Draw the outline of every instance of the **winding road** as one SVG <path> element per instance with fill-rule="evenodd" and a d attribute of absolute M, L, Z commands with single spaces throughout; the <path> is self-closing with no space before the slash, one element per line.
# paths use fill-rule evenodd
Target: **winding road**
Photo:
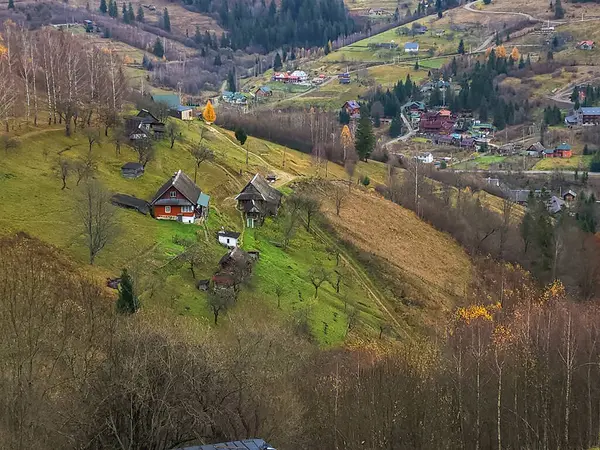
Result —
<path fill-rule="evenodd" d="M 497 15 L 515 15 L 523 17 L 533 22 L 548 22 L 552 24 L 561 24 L 568 23 L 568 21 L 550 20 L 537 18 L 529 14 L 520 12 L 508 11 L 499 11 L 481 10 L 473 8 L 473 4 L 474 5 L 480 2 L 477 0 L 463 5 L 463 9 L 475 13 L 485 14 L 488 15 L 492 14 Z"/>

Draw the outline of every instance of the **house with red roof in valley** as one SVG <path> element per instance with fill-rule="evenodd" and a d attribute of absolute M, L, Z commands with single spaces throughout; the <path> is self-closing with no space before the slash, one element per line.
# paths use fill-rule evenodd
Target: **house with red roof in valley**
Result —
<path fill-rule="evenodd" d="M 576 47 L 579 49 L 584 50 L 593 50 L 595 46 L 595 42 L 591 40 L 585 40 L 580 42 L 579 42 Z"/>
<path fill-rule="evenodd" d="M 292 72 L 277 72 L 273 74 L 272 79 L 273 81 L 277 81 L 287 83 L 299 83 L 307 81 L 309 77 L 304 71 L 300 70 L 296 70 Z"/>
<path fill-rule="evenodd" d="M 432 134 L 447 135 L 453 132 L 455 121 L 451 116 L 444 116 L 438 111 L 433 112 L 429 112 L 422 114 L 419 124 L 419 132 L 426 134 Z"/>
<path fill-rule="evenodd" d="M 207 217 L 209 210 L 209 203 L 210 197 L 201 190 L 186 174 L 179 170 L 166 182 L 160 187 L 150 203 L 152 210 L 152 215 L 157 219 L 173 220 L 190 224 L 202 220 Z"/>
<path fill-rule="evenodd" d="M 356 118 L 360 116 L 360 107 L 359 103 L 355 100 L 350 100 L 346 102 L 345 102 L 342 108 L 349 114 L 351 118 Z"/>

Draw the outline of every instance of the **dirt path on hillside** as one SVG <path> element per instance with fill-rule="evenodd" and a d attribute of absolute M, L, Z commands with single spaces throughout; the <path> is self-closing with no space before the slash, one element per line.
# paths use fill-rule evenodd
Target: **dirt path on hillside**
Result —
<path fill-rule="evenodd" d="M 276 167 L 264 159 L 259 155 L 251 151 L 248 151 L 252 158 L 254 158 L 258 160 L 267 167 L 269 170 L 277 175 L 277 181 L 273 185 L 277 187 L 284 185 L 294 180 L 297 177 Z M 232 145 L 240 150 L 245 153 L 247 150 L 238 143 L 231 139 L 229 135 L 211 126 L 207 128 L 224 139 L 225 139 Z"/>
<path fill-rule="evenodd" d="M 46 133 L 51 132 L 64 130 L 64 126 L 60 126 L 62 127 L 57 127 L 38 129 L 30 131 L 20 135 L 15 135 L 14 137 L 18 139 L 28 138 Z"/>
<path fill-rule="evenodd" d="M 326 233 L 313 224 L 312 228 L 315 236 L 327 245 L 336 249 L 339 253 L 341 259 L 356 277 L 355 279 L 372 298 L 378 306 L 383 314 L 388 317 L 398 334 L 412 340 L 411 336 L 406 329 L 406 324 L 402 325 L 393 313 L 386 306 L 382 296 L 370 279 L 348 253 Z"/>

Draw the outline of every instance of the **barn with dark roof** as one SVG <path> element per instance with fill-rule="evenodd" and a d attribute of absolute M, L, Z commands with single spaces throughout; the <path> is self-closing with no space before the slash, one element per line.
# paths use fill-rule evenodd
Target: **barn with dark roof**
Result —
<path fill-rule="evenodd" d="M 273 188 L 260 174 L 256 174 L 252 179 L 235 198 L 238 202 L 238 207 L 244 214 L 246 221 L 246 226 L 252 228 L 263 223 L 265 217 L 276 215 L 281 203 L 282 195 L 279 191 Z"/>

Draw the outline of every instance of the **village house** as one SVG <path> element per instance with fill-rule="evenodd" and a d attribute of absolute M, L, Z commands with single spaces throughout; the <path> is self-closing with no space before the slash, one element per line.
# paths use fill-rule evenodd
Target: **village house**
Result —
<path fill-rule="evenodd" d="M 350 84 L 351 80 L 350 75 L 350 73 L 346 72 L 338 75 L 338 80 L 340 84 Z"/>
<path fill-rule="evenodd" d="M 156 103 L 163 103 L 168 107 L 170 116 L 178 118 L 182 120 L 193 120 L 194 116 L 192 107 L 182 105 L 179 95 L 175 94 L 157 94 L 150 97 Z"/>
<path fill-rule="evenodd" d="M 254 94 L 257 99 L 261 99 L 271 97 L 273 93 L 270 87 L 268 86 L 260 86 L 254 93 Z"/>
<path fill-rule="evenodd" d="M 141 109 L 136 116 L 125 116 L 125 128 L 126 134 L 130 140 L 135 140 L 147 138 L 161 138 L 165 132 L 165 124 L 157 119 L 157 118 L 147 110 Z"/>
<path fill-rule="evenodd" d="M 218 239 L 219 243 L 228 247 L 233 248 L 238 246 L 238 240 L 240 233 L 229 231 L 223 229 L 218 232 Z"/>
<path fill-rule="evenodd" d="M 543 157 L 548 158 L 570 158 L 572 155 L 572 150 L 570 145 L 566 143 L 559 144 L 555 149 L 547 149 L 543 151 Z"/>
<path fill-rule="evenodd" d="M 600 107 L 580 107 L 579 109 L 572 111 L 572 113 L 565 118 L 565 124 L 569 126 L 593 125 L 600 124 Z"/>
<path fill-rule="evenodd" d="M 434 159 L 434 158 L 432 154 L 433 153 L 427 152 L 416 156 L 417 161 L 421 163 L 428 164 L 429 164 L 433 163 Z"/>
<path fill-rule="evenodd" d="M 424 134 L 436 134 L 447 135 L 452 133 L 455 121 L 449 116 L 442 116 L 439 111 L 434 111 L 422 114 L 419 124 L 419 131 Z"/>
<path fill-rule="evenodd" d="M 413 26 L 412 31 L 413 34 L 417 34 L 422 35 L 426 34 L 428 30 L 428 27 L 424 25 L 420 25 L 416 26 Z"/>
<path fill-rule="evenodd" d="M 487 123 L 476 122 L 471 125 L 471 131 L 483 135 L 493 134 L 495 129 L 493 125 L 488 123 Z"/>
<path fill-rule="evenodd" d="M 175 117 L 181 120 L 187 121 L 195 119 L 194 118 L 194 112 L 193 108 L 189 106 L 180 105 L 175 108 L 176 109 L 171 109 L 170 112 L 171 116 Z"/>
<path fill-rule="evenodd" d="M 136 162 L 126 162 L 121 168 L 121 175 L 125 178 L 133 179 L 141 177 L 144 173 L 144 167 L 142 163 Z"/>
<path fill-rule="evenodd" d="M 527 156 L 536 157 L 543 157 L 545 149 L 545 148 L 539 141 L 529 146 L 526 151 Z"/>
<path fill-rule="evenodd" d="M 358 102 L 354 100 L 350 100 L 350 101 L 345 102 L 342 108 L 349 114 L 351 118 L 356 118 L 360 117 L 360 106 Z"/>
<path fill-rule="evenodd" d="M 277 72 L 273 74 L 272 79 L 273 81 L 277 81 L 287 83 L 299 83 L 306 82 L 309 78 L 306 72 L 300 70 L 296 70 L 290 73 L 288 72 Z"/>
<path fill-rule="evenodd" d="M 214 289 L 232 289 L 236 290 L 239 285 L 245 278 L 251 274 L 253 259 L 248 253 L 236 246 L 230 249 L 219 261 L 220 270 L 212 277 L 213 285 Z"/>
<path fill-rule="evenodd" d="M 519 189 L 517 190 L 510 190 L 509 193 L 509 199 L 518 204 L 523 206 L 527 205 L 529 198 L 530 192 L 532 191 L 523 189 Z"/>
<path fill-rule="evenodd" d="M 426 111 L 426 107 L 424 102 L 418 101 L 411 101 L 409 102 L 408 102 L 402 106 L 402 110 L 405 112 L 414 112 L 421 113 Z"/>
<path fill-rule="evenodd" d="M 568 203 L 569 203 L 575 200 L 577 196 L 577 195 L 574 191 L 569 189 L 564 193 L 562 195 L 563 200 Z"/>
<path fill-rule="evenodd" d="M 242 93 L 238 92 L 224 91 L 221 97 L 223 101 L 229 104 L 238 105 L 246 105 L 247 103 L 247 98 Z"/>
<path fill-rule="evenodd" d="M 417 54 L 419 51 L 419 46 L 418 42 L 409 42 L 404 45 L 404 49 L 405 53 L 413 54 Z"/>
<path fill-rule="evenodd" d="M 235 198 L 238 202 L 238 209 L 243 211 L 247 228 L 253 228 L 262 224 L 266 216 L 272 215 L 276 215 L 281 203 L 282 193 L 270 186 L 268 182 L 258 173 L 252 179 Z"/>
<path fill-rule="evenodd" d="M 551 214 L 555 214 L 561 211 L 566 205 L 565 201 L 561 198 L 556 196 L 552 196 L 548 201 L 546 205 L 548 210 Z"/>
<path fill-rule="evenodd" d="M 576 47 L 577 48 L 583 50 L 593 50 L 595 45 L 595 42 L 591 40 L 585 40 L 580 42 L 579 42 Z"/>
<path fill-rule="evenodd" d="M 305 82 L 307 81 L 309 77 L 307 73 L 301 70 L 294 70 L 290 75 L 290 79 L 294 82 Z"/>
<path fill-rule="evenodd" d="M 181 448 L 177 448 L 172 450 L 277 450 L 261 439 L 245 439 L 235 441 L 222 443 Z"/>
<path fill-rule="evenodd" d="M 185 223 L 194 223 L 207 217 L 209 209 L 209 203 L 210 197 L 204 193 L 186 174 L 179 170 L 164 184 L 159 189 L 150 203 L 153 216 L 158 219 L 174 220 Z"/>

